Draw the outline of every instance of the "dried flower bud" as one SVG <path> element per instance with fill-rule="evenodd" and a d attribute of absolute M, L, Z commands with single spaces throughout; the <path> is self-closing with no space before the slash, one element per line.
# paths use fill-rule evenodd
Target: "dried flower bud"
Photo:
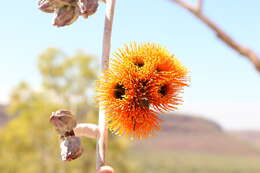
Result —
<path fill-rule="evenodd" d="M 61 136 L 70 136 L 74 135 L 73 130 L 73 128 L 75 128 L 77 124 L 76 120 L 75 120 L 70 111 L 66 110 L 59 110 L 57 111 L 52 113 L 52 116 L 50 117 L 50 121 L 55 127 L 58 132 Z M 69 135 L 70 134 L 72 135 Z"/>
<path fill-rule="evenodd" d="M 81 146 L 81 142 L 79 137 L 73 136 L 68 136 L 70 137 L 66 137 L 64 141 L 62 141 L 60 145 L 61 151 L 61 159 L 64 161 L 70 161 L 76 159 L 81 156 L 81 155 L 83 152 L 83 148 Z"/>
<path fill-rule="evenodd" d="M 56 26 L 60 27 L 72 24 L 78 17 L 79 15 L 79 11 L 78 7 L 74 6 L 64 6 L 64 7 L 56 9 L 55 11 L 55 15 L 53 21 L 53 25 Z"/>
<path fill-rule="evenodd" d="M 98 7 L 98 0 L 78 0 L 78 6 L 80 10 L 81 15 L 85 18 L 86 18 L 91 15 L 95 13 Z"/>
<path fill-rule="evenodd" d="M 97 170 L 97 173 L 115 173 L 114 169 L 112 167 L 108 166 L 102 166 L 101 168 Z"/>
<path fill-rule="evenodd" d="M 57 1 L 67 3 L 69 4 L 74 3 L 77 1 L 75 0 L 55 0 Z"/>
<path fill-rule="evenodd" d="M 38 4 L 38 8 L 43 11 L 49 13 L 54 13 L 53 25 L 60 27 L 72 24 L 79 16 L 83 16 L 85 18 L 95 13 L 98 7 L 98 0 L 39 0 Z"/>
<path fill-rule="evenodd" d="M 56 4 L 59 4 L 59 8 L 65 6 L 65 5 L 70 6 L 76 6 L 76 4 L 77 0 L 53 0 L 56 1 Z"/>
<path fill-rule="evenodd" d="M 38 3 L 38 8 L 43 11 L 47 13 L 53 13 L 55 11 L 54 4 L 53 0 L 40 0 Z"/>

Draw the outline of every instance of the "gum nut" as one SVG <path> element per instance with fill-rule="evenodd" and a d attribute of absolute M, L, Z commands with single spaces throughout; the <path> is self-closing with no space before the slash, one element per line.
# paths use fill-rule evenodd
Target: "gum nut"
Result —
<path fill-rule="evenodd" d="M 102 166 L 98 171 L 97 169 L 97 173 L 115 173 L 113 168 L 109 166 Z"/>
<path fill-rule="evenodd" d="M 73 116 L 72 115 L 70 111 L 64 110 L 60 110 L 53 113 L 52 114 L 50 118 L 50 121 L 54 126 L 58 132 L 62 135 L 67 131 L 71 131 L 76 127 L 77 123 Z"/>
<path fill-rule="evenodd" d="M 78 4 L 80 11 L 81 15 L 86 18 L 91 15 L 95 13 L 98 7 L 98 1 L 96 0 L 78 0 Z"/>
<path fill-rule="evenodd" d="M 81 146 L 81 142 L 79 137 L 71 136 L 70 137 L 66 137 L 64 141 L 62 141 L 60 145 L 61 151 L 61 159 L 64 161 L 70 161 L 76 159 L 81 156 L 82 152 L 83 152 L 83 148 Z"/>
<path fill-rule="evenodd" d="M 57 5 L 58 3 L 60 7 L 61 5 L 64 6 L 64 5 L 73 6 L 74 5 L 75 7 L 76 3 L 76 0 L 53 0 L 56 1 Z"/>
<path fill-rule="evenodd" d="M 71 4 L 76 2 L 76 0 L 55 0 L 57 1 Z"/>
<path fill-rule="evenodd" d="M 52 13 L 56 10 L 54 10 L 54 5 L 52 1 L 53 0 L 40 0 L 38 3 L 38 8 L 42 11 L 48 13 Z"/>
<path fill-rule="evenodd" d="M 72 24 L 78 17 L 79 15 L 79 11 L 77 7 L 73 6 L 65 6 L 61 8 L 60 8 L 55 11 L 55 13 L 53 21 L 53 25 L 59 27 L 60 27 Z"/>

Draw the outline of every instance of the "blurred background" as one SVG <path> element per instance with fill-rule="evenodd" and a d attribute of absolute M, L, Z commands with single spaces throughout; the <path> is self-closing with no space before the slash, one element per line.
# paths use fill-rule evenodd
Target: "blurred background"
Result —
<path fill-rule="evenodd" d="M 139 0 L 123 1 L 117 0 L 112 43 L 112 53 L 128 42 L 155 42 L 165 46 L 181 60 L 190 71 L 191 81 L 191 87 L 185 88 L 184 97 L 184 103 L 180 106 L 178 111 L 159 116 L 163 119 L 162 128 L 158 135 L 147 140 L 137 141 L 132 141 L 123 137 L 109 136 L 109 154 L 108 163 L 113 166 L 118 173 L 247 173 L 260 173 L 260 81 L 259 74 L 248 61 L 217 38 L 211 30 L 184 9 L 169 0 Z M 95 171 L 95 140 L 89 139 L 83 139 L 85 152 L 82 157 L 69 163 L 60 161 L 58 136 L 48 121 L 51 112 L 61 108 L 71 109 L 80 122 L 97 122 L 97 106 L 93 98 L 95 94 L 93 88 L 99 72 L 102 43 L 105 4 L 100 4 L 98 12 L 86 20 L 80 18 L 73 25 L 63 28 L 56 28 L 51 25 L 52 15 L 41 12 L 37 8 L 37 1 L 3 1 L 0 13 L 0 54 L 0 105 L 0 173 L 90 173 Z M 239 42 L 250 47 L 260 54 L 260 1 L 256 0 L 247 1 L 241 0 L 234 1 L 216 0 L 209 0 L 204 3 L 203 12 L 212 20 Z"/>

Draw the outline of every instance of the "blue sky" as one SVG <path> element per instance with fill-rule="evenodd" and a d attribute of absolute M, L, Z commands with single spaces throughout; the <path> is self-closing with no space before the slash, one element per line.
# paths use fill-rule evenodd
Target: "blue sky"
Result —
<path fill-rule="evenodd" d="M 191 86 L 185 90 L 184 99 L 184 105 L 180 107 L 180 112 L 190 112 L 216 120 L 228 129 L 260 129 L 260 76 L 248 61 L 226 46 L 202 23 L 186 11 L 168 0 L 117 0 L 112 45 L 112 52 L 126 43 L 133 42 L 155 42 L 165 46 L 181 60 L 191 71 Z M 50 46 L 59 48 L 69 55 L 79 49 L 99 57 L 101 53 L 105 5 L 101 4 L 97 13 L 86 20 L 81 18 L 71 26 L 63 28 L 56 28 L 51 25 L 52 15 L 41 12 L 37 8 L 37 0 L 32 1 L 3 1 L 1 5 L 3 7 L 0 12 L 0 50 L 1 54 L 0 75 L 0 101 L 6 102 L 10 89 L 14 87 L 22 80 L 29 81 L 36 89 L 40 84 L 40 77 L 37 71 L 37 56 L 44 50 Z M 260 1 L 256 0 L 247 1 L 241 0 L 233 1 L 207 0 L 205 4 L 204 11 L 208 16 L 238 41 L 254 49 L 260 54 Z"/>

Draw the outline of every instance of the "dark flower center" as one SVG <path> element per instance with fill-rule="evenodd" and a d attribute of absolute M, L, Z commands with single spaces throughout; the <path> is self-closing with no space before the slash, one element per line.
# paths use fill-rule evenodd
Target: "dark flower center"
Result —
<path fill-rule="evenodd" d="M 156 69 L 156 72 L 161 72 L 162 71 L 158 66 Z"/>
<path fill-rule="evenodd" d="M 125 89 L 123 85 L 121 84 L 117 84 L 115 87 L 115 89 L 114 94 L 117 99 L 121 99 L 122 101 L 124 94 L 125 96 Z"/>
<path fill-rule="evenodd" d="M 161 86 L 160 87 L 160 88 L 158 92 L 159 93 L 163 96 L 165 96 L 167 94 L 168 90 L 168 86 L 165 84 Z"/>
<path fill-rule="evenodd" d="M 134 64 L 140 68 L 144 66 L 144 62 L 142 61 L 138 61 L 134 63 Z"/>
<path fill-rule="evenodd" d="M 149 108 L 149 102 L 148 98 L 144 97 L 140 99 L 140 103 L 142 107 L 147 108 Z"/>

